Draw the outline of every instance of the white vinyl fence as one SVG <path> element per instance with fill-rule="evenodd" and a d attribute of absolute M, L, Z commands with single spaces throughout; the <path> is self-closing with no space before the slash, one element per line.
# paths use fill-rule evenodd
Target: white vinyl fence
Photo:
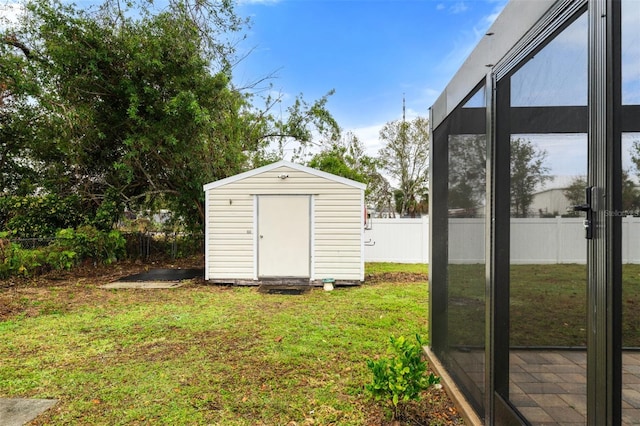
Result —
<path fill-rule="evenodd" d="M 582 218 L 528 218 L 511 220 L 510 252 L 512 264 L 586 263 L 586 243 Z M 365 261 L 371 262 L 425 263 L 429 262 L 429 225 L 428 216 L 418 219 L 372 219 L 372 229 L 365 231 Z M 485 255 L 485 226 L 484 219 L 461 219 L 451 218 L 449 222 L 449 263 L 484 263 Z M 640 263 L 640 217 L 623 217 L 622 222 L 622 251 L 624 263 Z"/>
<path fill-rule="evenodd" d="M 372 229 L 365 231 L 365 261 L 370 262 L 422 263 L 429 263 L 429 225 L 428 216 L 417 219 L 371 219 Z"/>

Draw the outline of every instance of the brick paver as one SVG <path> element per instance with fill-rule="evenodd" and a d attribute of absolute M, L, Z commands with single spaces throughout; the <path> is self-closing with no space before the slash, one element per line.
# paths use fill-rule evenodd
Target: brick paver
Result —
<path fill-rule="evenodd" d="M 510 352 L 510 401 L 525 417 L 532 425 L 539 426 L 561 425 L 565 426 L 586 424 L 587 407 L 586 402 L 586 351 L 572 350 L 515 350 Z M 622 425 L 640 425 L 640 352 L 627 351 L 623 353 Z M 484 387 L 484 351 L 456 352 L 456 358 L 459 368 L 465 371 L 479 390 Z"/>
<path fill-rule="evenodd" d="M 513 403 L 532 425 L 578 425 L 586 423 L 586 351 L 556 351 L 515 351 L 511 353 L 510 398 Z M 623 353 L 623 387 L 622 392 L 623 400 L 622 425 L 640 425 L 640 354 L 633 352 Z"/>

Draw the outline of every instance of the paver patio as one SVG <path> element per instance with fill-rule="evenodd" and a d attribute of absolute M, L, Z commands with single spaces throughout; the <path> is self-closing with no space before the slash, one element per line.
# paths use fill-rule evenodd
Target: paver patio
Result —
<path fill-rule="evenodd" d="M 510 399 L 523 415 L 534 425 L 586 425 L 587 404 L 586 399 L 586 351 L 538 350 L 528 350 L 526 351 L 512 351 L 510 355 Z M 622 425 L 640 425 L 640 352 L 624 351 L 623 356 L 622 417 Z"/>
<path fill-rule="evenodd" d="M 586 393 L 586 351 L 576 350 L 557 350 L 530 349 L 526 350 L 511 350 L 510 355 L 510 381 L 509 386 L 510 400 L 532 425 L 539 426 L 560 425 L 564 426 L 585 425 L 587 412 Z M 640 425 L 640 351 L 623 351 L 622 417 L 622 425 Z M 470 380 L 477 386 L 484 386 L 484 352 L 480 350 L 455 352 L 454 356 L 459 368 L 463 369 Z"/>

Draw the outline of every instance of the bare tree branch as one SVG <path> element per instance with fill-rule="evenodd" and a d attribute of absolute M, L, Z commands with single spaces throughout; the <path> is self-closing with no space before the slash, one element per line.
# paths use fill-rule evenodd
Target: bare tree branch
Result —
<path fill-rule="evenodd" d="M 26 58 L 30 59 L 34 59 L 35 55 L 33 54 L 31 49 L 22 42 L 18 40 L 14 33 L 11 35 L 6 35 L 1 38 L 0 41 L 4 44 L 12 46 L 18 49 L 23 53 Z"/>

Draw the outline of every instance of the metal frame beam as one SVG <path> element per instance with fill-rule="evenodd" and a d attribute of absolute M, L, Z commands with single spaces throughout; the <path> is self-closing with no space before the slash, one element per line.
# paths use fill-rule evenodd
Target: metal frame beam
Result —
<path fill-rule="evenodd" d="M 589 158 L 589 185 L 593 187 L 593 219 L 595 223 L 595 237 L 588 241 L 587 362 L 587 423 L 594 426 L 620 424 L 621 416 L 622 360 L 621 323 L 621 218 L 606 212 L 621 210 L 621 115 L 621 17 L 619 0 L 590 0 L 589 5 Z"/>

